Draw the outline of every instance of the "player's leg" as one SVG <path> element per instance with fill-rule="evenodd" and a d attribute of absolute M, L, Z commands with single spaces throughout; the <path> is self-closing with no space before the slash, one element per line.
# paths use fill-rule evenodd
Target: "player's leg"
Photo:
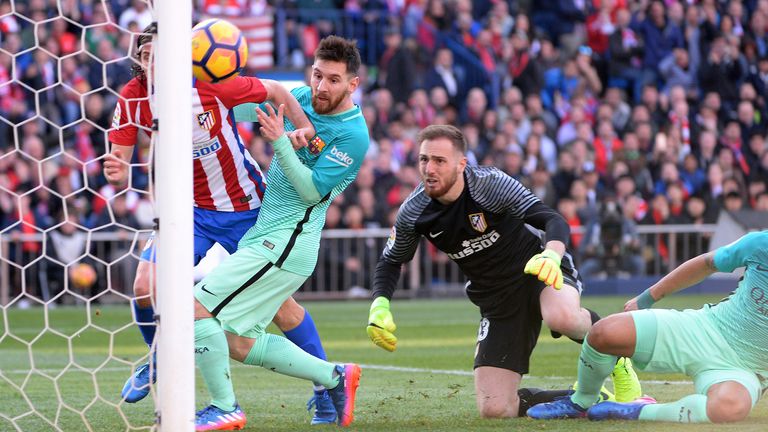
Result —
<path fill-rule="evenodd" d="M 481 308 L 482 318 L 479 325 L 474 363 L 474 372 L 477 408 L 481 416 L 489 418 L 506 417 L 517 417 L 520 412 L 520 397 L 518 391 L 522 377 L 529 369 L 530 356 L 537 342 L 541 327 L 537 287 L 541 288 L 538 283 L 529 290 L 524 286 L 519 291 L 519 295 L 515 296 L 514 302 L 496 309 L 492 306 Z M 500 310 L 509 311 L 505 313 Z"/>
<path fill-rule="evenodd" d="M 226 337 L 220 323 L 199 301 L 195 298 L 195 322 L 194 327 L 195 339 L 195 360 L 211 397 L 211 404 L 196 413 L 196 431 L 217 430 L 238 430 L 243 428 L 247 422 L 245 414 L 237 403 L 231 377 L 229 354 L 229 349 Z"/>
<path fill-rule="evenodd" d="M 155 336 L 156 328 L 153 305 L 155 296 L 155 260 L 154 233 L 151 234 L 142 251 L 137 268 L 133 286 L 134 296 L 132 303 L 135 321 L 145 343 L 151 348 Z M 138 367 L 126 381 L 121 391 L 121 398 L 130 403 L 134 403 L 144 399 L 150 392 L 150 377 L 154 377 L 155 372 L 148 361 Z"/>
<path fill-rule="evenodd" d="M 602 319 L 594 325 L 582 346 L 577 374 L 579 385 L 571 399 L 581 407 L 588 408 L 599 399 L 599 393 L 605 379 L 614 371 L 619 357 L 631 357 L 635 354 L 636 340 L 635 324 L 630 313 L 620 313 Z"/>
<path fill-rule="evenodd" d="M 281 306 L 273 320 L 275 324 L 283 333 L 285 337 L 307 353 L 323 360 L 328 360 L 322 345 L 319 334 L 312 318 L 308 311 L 296 302 L 293 298 L 289 297 Z M 311 423 L 315 425 L 336 423 L 337 414 L 330 396 L 324 386 L 315 381 L 312 395 L 307 404 L 307 410 L 315 409 Z"/>
<path fill-rule="evenodd" d="M 705 311 L 644 310 L 630 313 L 635 325 L 636 345 L 633 360 L 642 369 L 650 371 L 688 373 L 693 376 L 697 393 L 673 402 L 660 404 L 650 404 L 642 400 L 632 403 L 610 403 L 597 405 L 590 409 L 589 416 L 593 420 L 616 419 L 685 422 L 720 422 L 735 421 L 745 418 L 758 399 L 761 391 L 760 381 L 755 373 L 735 366 L 741 364 L 739 354 L 732 350 L 725 339 L 711 323 Z M 606 342 L 595 341 L 597 345 L 607 346 Z"/>
<path fill-rule="evenodd" d="M 587 409 L 600 400 L 601 389 L 605 380 L 613 372 L 619 357 L 631 357 L 635 350 L 635 327 L 631 315 L 626 313 L 609 316 L 601 320 L 594 325 L 582 346 L 577 370 L 578 378 L 578 387 L 575 392 L 570 398 L 536 406 L 528 411 L 528 416 L 539 419 L 572 418 L 586 417 Z"/>
<path fill-rule="evenodd" d="M 257 246 L 240 248 L 197 285 L 195 295 L 202 307 L 216 317 L 217 331 L 223 328 L 231 333 L 229 350 L 232 357 L 247 364 L 262 366 L 283 374 L 313 380 L 329 388 L 339 414 L 341 425 L 351 423 L 355 392 L 360 373 L 356 365 L 333 365 L 307 353 L 283 337 L 263 333 L 281 304 L 306 281 L 306 277 L 277 268 L 258 252 Z"/>
<path fill-rule="evenodd" d="M 474 369 L 474 376 L 476 396 L 476 405 L 481 416 L 487 418 L 496 418 L 517 417 L 519 413 L 519 401 L 518 390 L 522 377 L 520 374 L 511 370 L 487 366 L 481 366 Z"/>
<path fill-rule="evenodd" d="M 550 286 L 545 287 L 542 291 L 540 297 L 542 319 L 551 330 L 562 334 L 572 339 L 578 340 L 583 339 L 592 325 L 592 319 L 589 311 L 581 307 L 579 291 L 571 285 L 565 284 L 559 291 Z"/>
<path fill-rule="evenodd" d="M 143 339 L 148 346 L 151 347 L 156 331 L 156 326 L 154 320 L 154 312 L 153 305 L 155 297 L 154 286 L 155 288 L 156 278 L 154 255 L 149 261 L 142 253 L 142 258 L 139 262 L 137 268 L 133 286 L 134 300 L 132 303 L 136 321 Z"/>
<path fill-rule="evenodd" d="M 315 325 L 310 314 L 290 297 L 283 304 L 278 311 L 273 321 L 289 340 L 310 354 L 323 360 L 327 359 Z M 259 208 L 247 211 L 224 214 L 217 212 L 215 223 L 206 224 L 206 229 L 231 255 L 236 251 L 239 241 L 254 224 L 258 216 Z M 334 423 L 337 418 L 336 412 L 329 395 L 323 386 L 315 383 L 312 395 L 308 404 L 308 409 L 315 408 L 312 424 L 321 424 Z M 196 211 L 196 216 L 200 221 L 210 217 L 214 212 L 200 209 Z"/>
<path fill-rule="evenodd" d="M 757 397 L 753 396 L 745 384 L 737 381 L 726 381 L 711 386 L 707 393 L 707 404 L 706 408 L 707 416 L 712 423 L 721 423 L 742 421 L 746 418 L 757 401 Z M 753 380 L 750 387 L 755 388 L 759 388 L 759 382 Z"/>
<path fill-rule="evenodd" d="M 673 402 L 643 406 L 635 416 L 627 416 L 639 420 L 690 423 L 697 423 L 710 422 L 716 423 L 737 422 L 745 419 L 759 398 L 761 390 L 760 382 L 756 374 L 750 371 L 741 369 L 730 369 L 728 370 L 708 370 L 697 373 L 693 379 L 698 394 L 693 394 Z M 632 406 L 618 407 L 626 412 L 632 412 Z"/>
<path fill-rule="evenodd" d="M 307 310 L 300 305 L 290 296 L 281 306 L 273 320 L 277 327 L 284 333 L 285 337 L 308 353 L 323 360 L 328 359 L 322 345 L 318 332 L 311 316 Z"/>
<path fill-rule="evenodd" d="M 547 286 L 541 293 L 541 301 L 542 317 L 552 331 L 553 337 L 563 333 L 576 342 L 582 345 L 583 339 L 590 327 L 600 320 L 600 316 L 596 313 L 581 306 L 580 301 L 582 282 L 570 256 L 570 254 L 566 253 L 561 264 L 564 278 L 564 287 L 559 291 Z M 623 357 L 618 360 L 611 375 L 614 386 L 615 400 L 620 401 L 632 401 L 642 396 L 642 387 L 629 359 Z"/>

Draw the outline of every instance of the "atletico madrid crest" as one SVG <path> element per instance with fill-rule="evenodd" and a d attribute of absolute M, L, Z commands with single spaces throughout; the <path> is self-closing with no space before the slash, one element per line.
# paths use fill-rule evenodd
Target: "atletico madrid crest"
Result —
<path fill-rule="evenodd" d="M 207 130 L 211 130 L 215 124 L 216 120 L 212 109 L 203 113 L 197 115 L 198 124 L 202 129 Z"/>
<path fill-rule="evenodd" d="M 488 227 L 483 213 L 475 213 L 469 215 L 470 225 L 471 223 L 472 228 L 481 233 L 484 233 Z"/>

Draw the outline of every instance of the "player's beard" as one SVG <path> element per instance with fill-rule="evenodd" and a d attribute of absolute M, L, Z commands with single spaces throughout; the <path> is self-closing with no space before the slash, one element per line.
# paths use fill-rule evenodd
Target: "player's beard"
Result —
<path fill-rule="evenodd" d="M 446 194 L 456 182 L 458 175 L 456 171 L 452 171 L 450 177 L 446 179 L 437 175 L 432 177 L 424 176 L 423 179 L 425 193 L 431 198 L 439 198 Z M 431 179 L 437 180 L 434 184 L 430 185 L 431 184 L 427 181 Z"/>
<path fill-rule="evenodd" d="M 346 95 L 343 93 L 336 98 L 333 98 L 333 95 L 329 93 L 325 95 L 323 95 L 323 99 L 319 98 L 317 93 L 312 95 L 311 101 L 312 107 L 317 114 L 327 114 L 332 112 L 341 104 L 344 99 Z"/>

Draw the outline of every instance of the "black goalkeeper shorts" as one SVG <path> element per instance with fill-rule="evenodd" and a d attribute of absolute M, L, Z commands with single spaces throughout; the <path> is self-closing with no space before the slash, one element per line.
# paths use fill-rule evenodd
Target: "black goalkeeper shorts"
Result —
<path fill-rule="evenodd" d="M 513 290 L 513 295 L 504 297 L 503 302 L 492 305 L 480 306 L 481 317 L 475 353 L 474 367 L 489 366 L 511 370 L 522 375 L 528 373 L 531 354 L 536 345 L 542 326 L 540 295 L 545 286 L 533 276 L 525 275 L 510 285 L 507 289 Z M 565 288 L 572 287 L 581 293 L 582 285 L 580 277 L 570 262 L 562 264 Z M 471 282 L 467 284 L 469 289 Z"/>
<path fill-rule="evenodd" d="M 539 299 L 540 289 L 530 293 L 527 299 L 527 307 L 518 307 L 515 314 L 503 317 L 491 316 L 481 318 L 475 352 L 474 367 L 489 366 L 511 370 L 522 375 L 529 373 L 529 366 L 530 356 L 536 344 L 542 325 L 541 309 Z"/>

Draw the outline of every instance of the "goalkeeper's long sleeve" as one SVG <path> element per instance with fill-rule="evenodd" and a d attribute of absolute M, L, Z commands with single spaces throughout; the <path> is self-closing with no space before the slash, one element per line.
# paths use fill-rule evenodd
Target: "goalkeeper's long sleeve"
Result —
<path fill-rule="evenodd" d="M 391 263 L 385 259 L 380 258 L 376 267 L 373 280 L 373 292 L 372 296 L 374 299 L 378 297 L 384 297 L 389 300 L 391 300 L 401 273 L 401 264 Z"/>
<path fill-rule="evenodd" d="M 568 224 L 562 216 L 549 207 L 539 202 L 534 204 L 524 213 L 524 222 L 540 230 L 544 231 L 545 235 L 545 244 L 550 241 L 561 241 L 566 247 L 569 243 L 570 233 L 570 228 Z"/>

